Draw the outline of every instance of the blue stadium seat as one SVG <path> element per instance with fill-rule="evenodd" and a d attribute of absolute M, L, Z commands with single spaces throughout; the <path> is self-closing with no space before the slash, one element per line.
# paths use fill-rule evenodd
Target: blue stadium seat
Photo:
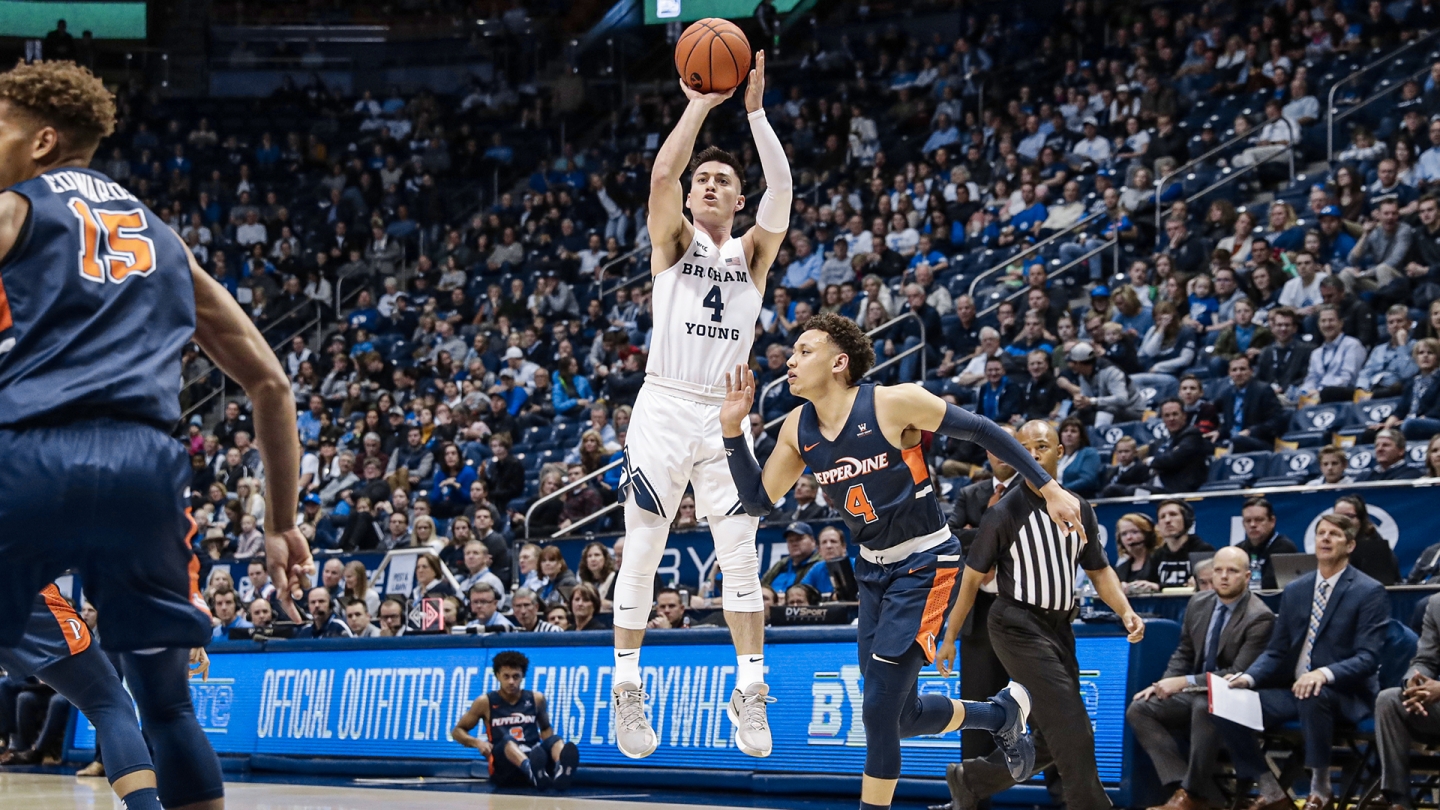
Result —
<path fill-rule="evenodd" d="M 1400 398 L 1388 398 L 1384 399 L 1374 399 L 1352 404 L 1350 410 L 1349 424 L 1334 432 L 1340 436 L 1357 436 L 1361 435 L 1369 430 L 1369 425 L 1383 423 L 1385 419 L 1392 415 L 1401 402 Z"/>
<path fill-rule="evenodd" d="M 515 453 L 514 458 L 522 463 L 527 475 L 534 473 L 538 470 L 542 462 L 542 455 L 538 453 Z"/>
<path fill-rule="evenodd" d="M 1283 441 L 1292 442 L 1301 447 L 1315 447 L 1328 443 L 1330 435 L 1337 429 L 1351 425 L 1355 416 L 1350 403 L 1329 403 L 1301 408 L 1291 417 L 1290 430 L 1282 437 Z"/>
<path fill-rule="evenodd" d="M 1137 438 L 1143 428 L 1142 422 L 1129 422 L 1127 423 L 1113 423 L 1102 428 L 1091 427 L 1089 434 L 1091 444 L 1103 457 L 1114 451 L 1114 445 L 1123 437 Z"/>
<path fill-rule="evenodd" d="M 1353 475 L 1370 469 L 1375 464 L 1374 445 L 1358 445 L 1347 448 L 1347 472 Z"/>
<path fill-rule="evenodd" d="M 1148 444 L 1167 440 L 1170 435 L 1169 431 L 1157 416 L 1144 422 L 1137 439 L 1141 444 Z"/>
<path fill-rule="evenodd" d="M 1273 454 L 1269 452 L 1254 452 L 1241 454 L 1229 454 L 1215 459 L 1209 464 L 1209 480 L 1201 487 L 1201 491 L 1214 491 L 1240 489 L 1248 486 L 1269 468 Z"/>
<path fill-rule="evenodd" d="M 481 441 L 473 441 L 465 444 L 463 451 L 463 458 L 468 462 L 473 462 L 477 467 L 492 456 L 488 443 Z"/>
<path fill-rule="evenodd" d="M 1423 470 L 1426 469 L 1426 455 L 1428 448 L 1428 443 L 1415 443 L 1407 446 L 1406 454 L 1408 466 Z"/>
<path fill-rule="evenodd" d="M 1146 374 L 1144 375 L 1133 375 L 1132 380 L 1140 389 L 1144 395 L 1146 408 L 1154 408 L 1161 400 L 1178 395 L 1179 386 L 1178 379 L 1169 375 L 1160 375 Z"/>
<path fill-rule="evenodd" d="M 545 442 L 552 441 L 553 431 L 553 427 L 546 425 L 529 427 L 522 432 L 520 441 L 527 445 L 532 447 Z"/>
<path fill-rule="evenodd" d="M 1262 477 L 1253 484 L 1258 487 L 1300 485 L 1319 474 L 1318 459 L 1318 450 L 1307 448 L 1283 451 L 1272 454 L 1269 468 Z"/>
<path fill-rule="evenodd" d="M 1210 379 L 1203 380 L 1203 389 L 1205 399 L 1213 402 L 1230 387 L 1230 382 L 1228 376 L 1223 376 Z"/>

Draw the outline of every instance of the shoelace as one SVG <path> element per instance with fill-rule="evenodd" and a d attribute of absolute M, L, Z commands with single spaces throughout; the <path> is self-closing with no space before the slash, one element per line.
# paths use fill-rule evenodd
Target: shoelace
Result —
<path fill-rule="evenodd" d="M 617 701 L 617 722 L 623 731 L 636 731 L 645 725 L 644 703 L 648 696 L 642 689 L 621 691 Z"/>
<path fill-rule="evenodd" d="M 776 702 L 776 698 L 758 693 L 742 693 L 740 714 L 742 722 L 747 725 L 753 730 L 763 730 L 767 727 L 768 721 L 765 708 L 766 704 Z"/>

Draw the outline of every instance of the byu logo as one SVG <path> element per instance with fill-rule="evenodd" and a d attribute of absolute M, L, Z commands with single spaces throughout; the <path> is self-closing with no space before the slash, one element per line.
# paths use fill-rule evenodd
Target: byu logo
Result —
<path fill-rule="evenodd" d="M 1379 423 L 1391 416 L 1394 410 L 1394 405 L 1390 403 L 1383 403 L 1374 406 L 1367 410 L 1368 420 L 1373 423 Z"/>
<path fill-rule="evenodd" d="M 1373 456 L 1370 451 L 1362 450 L 1356 452 L 1349 457 L 1348 464 L 1349 468 L 1353 470 L 1361 470 L 1369 467 L 1373 460 Z"/>
<path fill-rule="evenodd" d="M 1123 429 L 1112 427 L 1107 429 L 1104 435 L 1106 443 L 1113 445 L 1125 436 Z"/>
<path fill-rule="evenodd" d="M 1140 390 L 1146 403 L 1152 400 L 1158 393 L 1157 389 L 1153 387 L 1145 387 Z"/>
<path fill-rule="evenodd" d="M 1247 457 L 1237 457 L 1232 460 L 1230 467 L 1233 474 L 1242 475 L 1246 475 L 1253 471 L 1255 465 L 1254 459 Z"/>
<path fill-rule="evenodd" d="M 1326 410 L 1314 413 L 1311 417 L 1312 426 L 1316 429 L 1327 429 L 1335 420 L 1335 412 Z"/>
<path fill-rule="evenodd" d="M 1291 457 L 1289 461 L 1289 466 L 1292 472 L 1303 472 L 1309 468 L 1313 461 L 1313 457 L 1307 453 L 1300 453 Z"/>

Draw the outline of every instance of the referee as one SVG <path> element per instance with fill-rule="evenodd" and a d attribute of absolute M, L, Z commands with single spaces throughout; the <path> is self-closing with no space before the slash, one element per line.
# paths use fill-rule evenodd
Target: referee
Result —
<path fill-rule="evenodd" d="M 1082 499 L 1082 519 L 1087 543 L 1075 532 L 1066 533 L 1049 518 L 1044 500 L 1029 485 L 1014 487 L 985 513 L 968 556 L 958 599 L 947 623 L 944 641 L 935 663 L 947 675 L 954 663 L 956 638 L 989 571 L 997 569 L 998 594 L 987 621 L 995 652 L 1011 676 L 1029 691 L 1032 702 L 1030 718 L 1036 746 L 1036 772 L 1054 764 L 1061 775 L 1065 806 L 1071 810 L 1098 810 L 1112 806 L 1098 778 L 1091 722 L 1080 694 L 1079 672 L 1072 627 L 1076 571 L 1083 567 L 1103 600 L 1121 617 L 1132 643 L 1142 640 L 1145 625 L 1132 610 L 1098 540 L 1100 536 L 1092 507 Z M 978 802 L 1016 784 L 998 753 L 949 766 L 946 774 L 955 810 L 973 810 Z M 1039 420 L 1023 424 L 1017 439 L 1052 477 L 1064 451 L 1055 428 Z"/>

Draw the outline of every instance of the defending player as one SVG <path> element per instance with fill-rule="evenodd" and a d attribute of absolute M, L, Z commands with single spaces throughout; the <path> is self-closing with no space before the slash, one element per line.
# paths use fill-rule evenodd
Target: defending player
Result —
<path fill-rule="evenodd" d="M 836 315 L 820 315 L 809 320 L 787 365 L 790 392 L 808 402 L 788 414 L 762 473 L 744 437 L 755 388 L 754 376 L 741 365 L 727 379 L 727 397 L 720 416 L 729 465 L 745 508 L 751 515 L 764 516 L 809 467 L 847 524 L 861 552 L 855 575 L 860 585 L 858 652 L 864 687 L 863 710 L 867 747 L 860 808 L 870 810 L 890 807 L 901 766 L 900 738 L 968 728 L 991 730 L 1014 773 L 1028 773 L 1035 754 L 1025 727 L 1031 701 L 1023 688 L 1013 682 L 988 702 L 963 702 L 937 694 L 918 694 L 917 677 L 923 666 L 935 659 L 937 636 L 954 595 L 961 546 L 947 526 L 920 447 L 922 430 L 975 442 L 1013 467 L 1041 492 L 1057 522 L 1080 527 L 1080 502 L 1043 471 L 1015 440 L 990 421 L 947 403 L 917 385 L 878 386 L 858 384 L 875 360 L 871 341 L 852 320 Z"/>
<path fill-rule="evenodd" d="M 157 806 L 156 776 L 148 748 L 137 722 L 132 701 L 107 657 L 93 646 L 89 628 L 52 583 L 35 597 L 23 640 L 14 648 L 0 649 L 0 666 L 10 677 L 22 679 L 34 675 L 57 691 L 88 718 L 96 729 L 97 740 L 105 753 L 108 782 L 128 810 Z M 38 751 L 17 751 L 7 763 L 13 765 L 39 764 Z"/>
<path fill-rule="evenodd" d="M 78 569 L 99 612 L 100 634 L 107 649 L 120 651 L 155 758 L 161 801 L 168 810 L 224 807 L 219 764 L 195 718 L 188 687 L 188 651 L 209 641 L 211 624 L 196 589 L 198 566 L 188 542 L 194 526 L 186 511 L 190 470 L 186 450 L 168 434 L 179 417 L 180 354 L 193 337 L 220 369 L 239 382 L 253 403 L 257 442 L 267 472 L 266 543 L 272 578 L 282 593 L 313 569 L 306 542 L 295 528 L 299 458 L 293 398 L 278 359 L 232 297 L 200 268 L 174 231 L 129 192 L 89 166 L 100 140 L 114 131 L 115 100 L 98 79 L 72 62 L 23 64 L 0 76 L 0 222 L 0 527 L 0 647 L 15 647 L 23 638 L 34 595 L 68 567 Z M 158 810 L 159 804 L 129 802 L 129 810 Z"/>
<path fill-rule="evenodd" d="M 546 696 L 542 693 L 521 688 L 529 667 L 528 657 L 517 651 L 503 651 L 494 656 L 492 667 L 500 688 L 475 699 L 451 732 L 452 739 L 464 746 L 476 748 L 489 760 L 491 782 L 497 787 L 552 787 L 560 792 L 568 789 L 578 766 L 578 748 L 555 734 L 548 718 Z M 471 732 L 483 720 L 486 730 L 486 737 L 474 737 Z"/>
<path fill-rule="evenodd" d="M 657 155 L 652 174 L 648 224 L 654 246 L 652 260 L 654 327 L 646 380 L 638 396 L 630 425 L 621 491 L 625 501 L 626 547 L 614 592 L 615 616 L 614 724 L 618 748 L 631 759 L 649 756 L 659 743 L 646 715 L 639 654 L 653 596 L 654 576 L 668 540 L 669 527 L 687 485 L 693 485 L 697 512 L 708 519 L 720 568 L 724 571 L 723 606 L 737 652 L 737 679 L 728 709 L 739 749 L 754 757 L 769 756 L 772 745 L 766 710 L 769 692 L 764 682 L 763 611 L 755 538 L 758 521 L 741 511 L 724 457 L 717 421 L 725 374 L 732 366 L 748 362 L 768 271 L 788 230 L 791 202 L 791 177 L 785 153 L 763 112 L 764 52 L 760 52 L 748 79 L 744 102 L 768 187 L 756 210 L 756 226 L 737 238 L 732 232 L 735 214 L 744 207 L 741 164 L 731 155 L 712 146 L 689 160 L 705 115 L 735 92 L 701 95 L 680 83 L 690 102 Z M 691 175 L 688 195 L 680 186 L 688 159 Z"/>

